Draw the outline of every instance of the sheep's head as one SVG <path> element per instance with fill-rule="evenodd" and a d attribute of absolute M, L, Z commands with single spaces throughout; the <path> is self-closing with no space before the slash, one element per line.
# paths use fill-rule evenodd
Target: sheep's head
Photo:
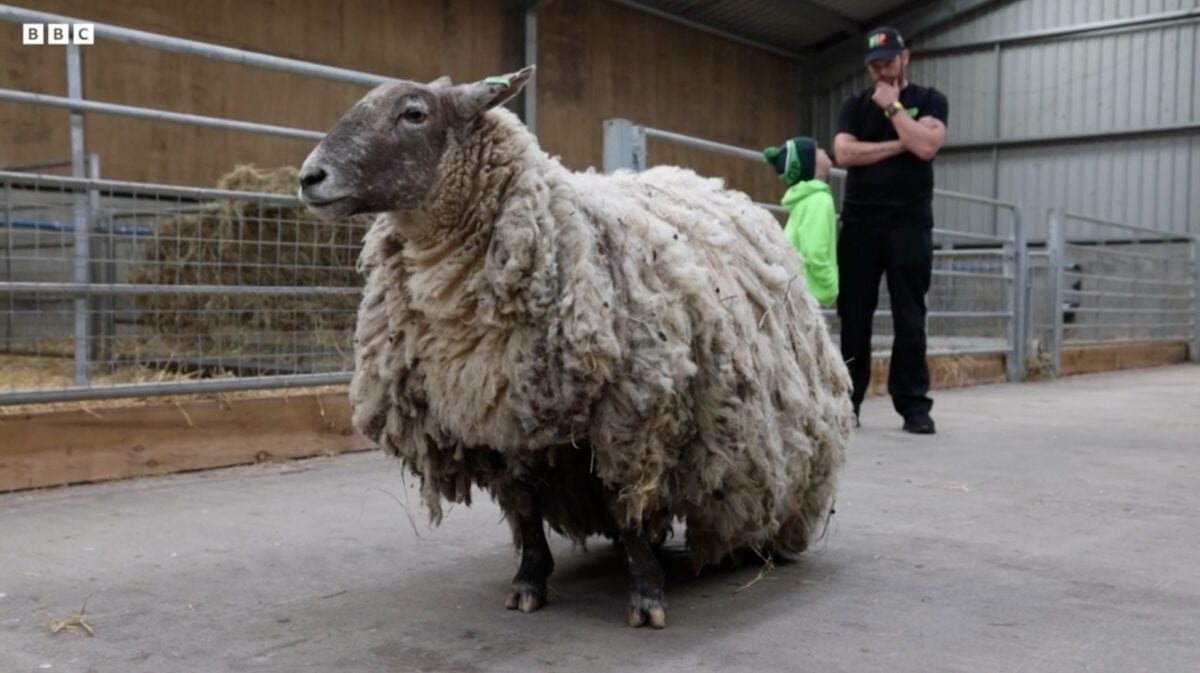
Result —
<path fill-rule="evenodd" d="M 437 168 L 451 134 L 469 132 L 480 115 L 517 94 L 533 73 L 533 66 L 516 72 L 463 85 L 453 85 L 444 77 L 428 84 L 401 80 L 378 85 L 343 116 L 306 159 L 299 174 L 299 196 L 314 214 L 328 219 L 356 214 L 411 210 L 423 204 L 437 183 Z"/>

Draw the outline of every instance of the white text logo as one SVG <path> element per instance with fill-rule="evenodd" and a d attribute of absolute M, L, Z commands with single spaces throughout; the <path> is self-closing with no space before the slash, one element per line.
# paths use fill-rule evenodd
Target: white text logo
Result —
<path fill-rule="evenodd" d="M 34 23 L 22 25 L 22 44 L 29 45 L 39 45 L 43 44 L 58 45 L 74 44 L 79 45 L 90 45 L 95 43 L 94 24 L 87 23 L 69 24 L 48 24 Z"/>

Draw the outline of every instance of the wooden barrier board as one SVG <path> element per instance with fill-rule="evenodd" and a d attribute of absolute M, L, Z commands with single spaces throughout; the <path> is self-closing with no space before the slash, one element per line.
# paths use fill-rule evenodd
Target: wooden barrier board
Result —
<path fill-rule="evenodd" d="M 352 429 L 346 391 L 223 400 L 203 399 L 90 409 L 74 408 L 0 416 L 0 492 L 221 467 L 283 459 L 302 458 L 370 448 L 371 443 Z M 1062 354 L 1063 375 L 1067 375 L 1186 362 L 1189 347 L 1183 341 L 1068 347 Z M 967 355 L 935 355 L 928 359 L 933 390 L 1006 381 L 1004 354 L 971 354 Z M 888 358 L 878 358 L 873 362 L 870 395 L 886 395 Z"/>
<path fill-rule="evenodd" d="M 937 390 L 989 383 L 1001 383 L 1007 380 L 1005 370 L 1005 356 L 999 353 L 989 354 L 935 355 L 928 357 L 931 385 L 932 390 Z M 866 396 L 887 395 L 887 381 L 890 358 L 874 358 L 872 364 L 871 384 Z"/>
<path fill-rule="evenodd" d="M 1148 342 L 1078 346 L 1067 347 L 1063 349 L 1060 362 L 1062 376 L 1070 375 L 1181 363 L 1188 360 L 1188 343 L 1183 341 Z"/>
<path fill-rule="evenodd" d="M 348 401 L 344 392 L 225 400 L 199 400 L 90 410 L 76 409 L 0 416 L 0 492 L 219 467 L 267 461 L 325 455 L 367 448 L 371 444 L 351 428 Z"/>

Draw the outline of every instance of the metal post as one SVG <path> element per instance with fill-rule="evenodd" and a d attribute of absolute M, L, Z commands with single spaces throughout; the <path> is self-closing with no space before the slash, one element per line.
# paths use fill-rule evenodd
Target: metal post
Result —
<path fill-rule="evenodd" d="M 88 224 L 87 195 L 77 191 L 74 196 L 74 232 L 73 249 L 74 267 L 73 280 L 77 283 L 88 283 L 90 278 L 89 229 Z M 89 303 L 87 297 L 77 297 L 74 304 L 74 385 L 86 386 L 88 382 L 89 354 Z M 85 176 L 84 132 L 82 113 L 73 110 L 69 117 L 69 128 L 72 172 L 73 177 L 81 178 Z M 78 45 L 67 45 L 66 59 L 67 63 L 68 97 L 77 100 L 82 99 L 82 72 Z"/>
<path fill-rule="evenodd" d="M 12 204 L 11 182 L 6 181 L 4 185 L 4 197 L 5 249 L 5 281 L 12 282 L 13 243 Z M 14 293 L 10 292 L 7 298 L 7 307 L 5 325 L 5 348 L 12 348 L 13 328 L 13 321 L 15 309 L 14 303 L 15 299 Z"/>
<path fill-rule="evenodd" d="M 536 5 L 532 5 L 524 12 L 525 66 L 536 65 L 537 61 L 537 24 Z M 529 131 L 536 135 L 537 104 L 536 100 L 537 82 L 536 76 L 528 80 L 523 90 L 524 100 L 524 122 Z"/>
<path fill-rule="evenodd" d="M 1200 235 L 1193 239 L 1191 254 L 1193 273 L 1193 313 L 1191 329 L 1190 360 L 1194 362 L 1200 362 Z"/>
<path fill-rule="evenodd" d="M 1001 114 L 1002 102 L 1001 90 L 1002 84 L 1002 48 L 1000 43 L 996 43 L 994 48 L 995 68 L 995 87 L 994 91 L 995 101 L 994 113 L 995 118 L 993 138 L 1000 139 L 1002 132 Z M 992 196 L 996 199 L 1000 199 L 999 154 L 999 145 L 993 145 L 992 150 L 992 171 L 993 183 Z M 993 235 L 999 235 L 999 209 L 994 207 L 993 212 L 992 230 Z"/>
<path fill-rule="evenodd" d="M 1034 309 L 1033 271 L 1032 265 L 1029 261 L 1031 257 L 1027 247 L 1025 256 L 1026 264 L 1024 299 L 1024 312 L 1022 329 L 1023 341 L 1027 348 L 1032 342 L 1034 317 L 1033 319 Z"/>
<path fill-rule="evenodd" d="M 1026 239 L 1019 205 L 1012 208 L 1011 262 L 1008 270 L 1012 278 L 1009 289 L 1009 307 L 1010 317 L 1009 332 L 1010 344 L 1009 361 L 1007 365 L 1007 377 L 1010 382 L 1023 381 L 1026 364 L 1026 327 L 1028 308 L 1026 301 L 1027 269 L 1027 258 Z"/>
<path fill-rule="evenodd" d="M 1061 208 L 1050 209 L 1048 221 L 1049 243 L 1050 276 L 1052 293 L 1053 336 L 1051 349 L 1053 375 L 1058 378 L 1061 374 L 1061 354 L 1063 342 L 1063 301 L 1065 262 L 1064 214 Z"/>
<path fill-rule="evenodd" d="M 645 129 L 626 119 L 606 119 L 603 124 L 603 171 L 608 175 L 622 168 L 640 172 L 646 169 L 646 144 Z"/>
<path fill-rule="evenodd" d="M 93 187 L 87 190 L 88 204 L 88 218 L 91 225 L 91 244 L 89 248 L 91 259 L 91 280 L 106 283 L 115 283 L 115 246 L 110 222 L 107 235 L 98 232 L 100 220 L 100 192 Z M 92 298 L 93 321 L 91 326 L 93 341 L 90 353 L 92 360 L 107 361 L 111 355 L 112 338 L 115 334 L 114 301 L 112 297 Z M 87 153 L 87 177 L 92 180 L 100 180 L 100 159 L 98 153 Z"/>

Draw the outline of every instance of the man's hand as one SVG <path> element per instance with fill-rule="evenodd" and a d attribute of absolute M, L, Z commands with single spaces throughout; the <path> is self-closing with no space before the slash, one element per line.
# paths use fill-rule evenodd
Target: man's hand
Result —
<path fill-rule="evenodd" d="M 872 100 L 876 105 L 882 109 L 893 102 L 899 100 L 899 89 L 896 85 L 881 81 L 876 82 L 874 93 L 872 95 Z"/>
<path fill-rule="evenodd" d="M 918 124 L 924 127 L 932 130 L 936 130 L 943 126 L 941 122 L 937 118 L 930 116 L 926 116 L 917 120 Z"/>

